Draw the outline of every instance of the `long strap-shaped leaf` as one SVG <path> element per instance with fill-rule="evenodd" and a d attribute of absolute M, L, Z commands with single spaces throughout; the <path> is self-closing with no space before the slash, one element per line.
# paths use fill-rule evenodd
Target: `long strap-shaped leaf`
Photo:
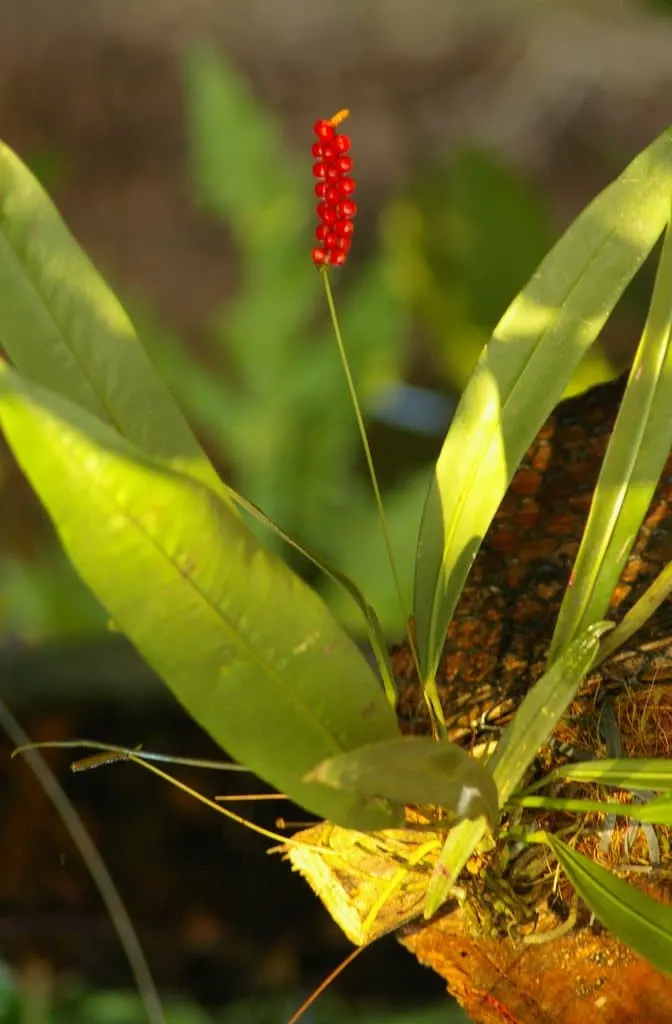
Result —
<path fill-rule="evenodd" d="M 69 559 L 117 623 L 187 709 L 227 752 L 306 808 L 344 826 L 364 829 L 388 827 L 402 820 L 403 809 L 303 781 L 307 771 L 334 754 L 398 735 L 396 720 L 370 667 L 315 593 L 277 557 L 262 550 L 249 530 L 206 485 L 147 460 L 107 425 L 75 405 L 28 382 L 3 364 L 0 368 L 0 423 L 21 467 L 53 519 Z"/>
<path fill-rule="evenodd" d="M 228 502 L 227 492 L 173 399 L 152 366 L 123 308 L 72 236 L 39 183 L 11 150 L 0 142 L 0 344 L 18 370 L 37 383 L 66 398 L 111 425 L 151 457 L 204 481 Z"/>
<path fill-rule="evenodd" d="M 615 936 L 666 974 L 672 975 L 672 907 L 658 902 L 622 880 L 603 867 L 579 853 L 551 834 L 543 833 L 544 838 L 553 851 L 572 884 L 591 911 Z"/>
<path fill-rule="evenodd" d="M 569 763 L 555 769 L 528 789 L 526 793 L 535 792 L 560 779 L 581 783 L 596 783 L 621 789 L 642 790 L 672 790 L 672 760 L 659 758 L 639 758 L 605 759 L 597 758 L 593 760 Z"/>
<path fill-rule="evenodd" d="M 469 381 L 442 449 L 423 515 L 418 543 L 414 605 L 419 655 L 425 681 L 434 677 L 447 628 L 476 552 L 523 454 L 563 392 L 575 367 L 601 330 L 621 294 L 657 240 L 668 218 L 672 175 L 672 131 L 667 131 L 642 153 L 574 222 L 503 316 Z"/>
<path fill-rule="evenodd" d="M 604 615 L 645 516 L 672 445 L 672 229 L 668 223 L 661 253 L 649 313 L 593 496 L 590 512 L 574 568 L 575 585 L 566 590 L 557 621 L 549 656 L 561 649 L 590 622 Z"/>

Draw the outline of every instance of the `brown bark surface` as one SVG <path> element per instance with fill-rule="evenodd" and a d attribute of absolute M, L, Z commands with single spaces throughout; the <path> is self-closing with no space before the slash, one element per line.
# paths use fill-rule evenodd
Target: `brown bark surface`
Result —
<path fill-rule="evenodd" d="M 403 944 L 424 964 L 439 973 L 475 1024 L 667 1024 L 672 1018 L 672 979 L 663 975 L 604 931 L 595 932 L 588 928 L 574 929 L 569 935 L 541 945 L 521 946 L 506 940 L 484 940 L 469 936 L 462 913 L 456 911 L 400 937 Z"/>

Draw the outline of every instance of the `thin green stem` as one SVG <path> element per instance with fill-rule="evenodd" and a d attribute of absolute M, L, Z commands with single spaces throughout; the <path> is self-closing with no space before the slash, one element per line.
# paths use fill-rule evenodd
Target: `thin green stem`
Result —
<path fill-rule="evenodd" d="M 405 603 L 382 499 L 362 412 L 345 348 L 328 275 L 327 268 L 323 266 L 320 270 L 337 345 L 357 423 L 378 511 L 383 537 L 394 582 L 395 589 L 418 679 L 422 680 L 419 659 L 415 642 L 410 625 L 410 620 Z M 432 686 L 426 684 L 425 695 L 430 713 L 440 735 L 445 737 L 446 729 L 435 681 Z"/>
<path fill-rule="evenodd" d="M 102 755 L 102 751 L 113 755 L 108 761 L 139 759 L 177 764 L 182 766 L 197 767 L 212 770 L 220 770 L 250 773 L 250 769 L 240 764 L 206 759 L 176 756 L 144 750 L 139 747 L 134 749 L 122 746 L 84 739 L 76 739 L 64 741 L 43 741 L 17 747 L 12 753 L 12 757 L 30 750 L 45 748 L 68 749 L 91 749 L 101 751 L 101 758 L 84 759 L 71 766 L 72 771 L 84 771 L 87 767 L 94 768 L 108 763 Z M 84 764 L 90 760 L 91 764 Z"/>

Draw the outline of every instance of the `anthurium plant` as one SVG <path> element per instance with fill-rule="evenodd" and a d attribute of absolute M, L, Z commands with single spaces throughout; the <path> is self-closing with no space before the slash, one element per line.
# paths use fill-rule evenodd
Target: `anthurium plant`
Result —
<path fill-rule="evenodd" d="M 65 226 L 46 194 L 15 153 L 0 145 L 0 426 L 17 462 L 51 518 L 67 556 L 110 617 L 223 752 L 326 823 L 282 843 L 353 940 L 361 945 L 409 920 L 430 919 L 451 899 L 465 900 L 464 868 L 492 848 L 543 849 L 546 860 L 558 865 L 586 906 L 615 936 L 663 972 L 672 973 L 672 910 L 576 849 L 578 831 L 538 828 L 525 809 L 561 810 L 564 815 L 612 814 L 664 828 L 672 826 L 672 762 L 655 758 L 596 760 L 554 769 L 556 776 L 531 777 L 531 768 L 594 665 L 625 642 L 670 591 L 667 569 L 622 623 L 604 617 L 672 446 L 672 241 L 672 131 L 667 130 L 580 214 L 504 313 L 472 374 L 437 459 L 418 537 L 412 605 L 397 582 L 398 598 L 409 627 L 407 645 L 427 707 L 428 736 L 401 735 L 396 713 L 397 683 L 375 611 L 362 590 L 313 552 L 302 553 L 341 585 L 359 607 L 379 667 L 376 673 L 315 592 L 250 530 L 252 518 L 283 534 L 218 476 L 175 401 L 156 372 L 128 316 Z M 627 286 L 662 236 L 650 306 L 543 673 L 499 736 L 475 750 L 454 742 L 436 680 L 444 640 L 474 559 L 525 451 L 554 407 Z M 318 220 L 314 249 L 306 251 L 306 274 L 320 273 L 385 532 L 384 509 L 328 278 L 347 262 L 353 244 L 356 182 L 345 110 L 316 123 L 312 150 Z M 393 864 L 357 907 L 339 888 L 336 864 L 365 851 Z M 543 795 L 564 770 L 563 781 L 650 792 L 646 802 Z M 147 765 L 140 751 L 117 752 Z"/>

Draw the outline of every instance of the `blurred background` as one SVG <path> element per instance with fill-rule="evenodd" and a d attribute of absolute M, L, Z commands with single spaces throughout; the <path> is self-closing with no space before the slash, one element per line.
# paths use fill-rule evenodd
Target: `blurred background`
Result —
<path fill-rule="evenodd" d="M 150 352 L 225 478 L 296 539 L 319 552 L 358 581 L 394 640 L 402 629 L 355 426 L 319 280 L 309 259 L 315 217 L 310 149 L 313 122 L 347 105 L 359 204 L 355 245 L 346 268 L 332 275 L 345 341 L 366 413 L 404 587 L 410 595 L 416 529 L 432 464 L 468 374 L 498 318 L 549 247 L 588 201 L 672 120 L 672 2 L 664 0 L 536 0 L 237 0 L 59 0 L 0 0 L 0 135 L 43 181 L 72 230 L 129 310 Z M 123 894 L 176 1023 L 281 1021 L 349 948 L 310 892 L 261 842 L 128 764 L 69 778 L 67 751 L 49 759 L 87 821 Z M 49 525 L 4 447 L 0 451 L 0 694 L 37 740 L 82 736 L 206 757 L 218 754 L 119 637 L 109 633 L 103 613 L 64 562 Z M 2 753 L 0 886 L 0 1024 L 14 1020 L 129 1024 L 142 1019 L 113 930 L 67 836 L 25 765 L 8 761 L 9 740 Z M 440 983 L 388 940 L 362 955 L 306 1020 L 447 1021 Z M 571 386 L 577 391 L 626 367 L 643 321 L 651 281 L 645 266 Z M 346 598 L 288 554 L 356 636 L 362 626 Z M 270 826 L 277 814 L 260 802 L 249 804 L 249 815 Z M 216 793 L 219 781 L 184 770 L 183 779 Z"/>

